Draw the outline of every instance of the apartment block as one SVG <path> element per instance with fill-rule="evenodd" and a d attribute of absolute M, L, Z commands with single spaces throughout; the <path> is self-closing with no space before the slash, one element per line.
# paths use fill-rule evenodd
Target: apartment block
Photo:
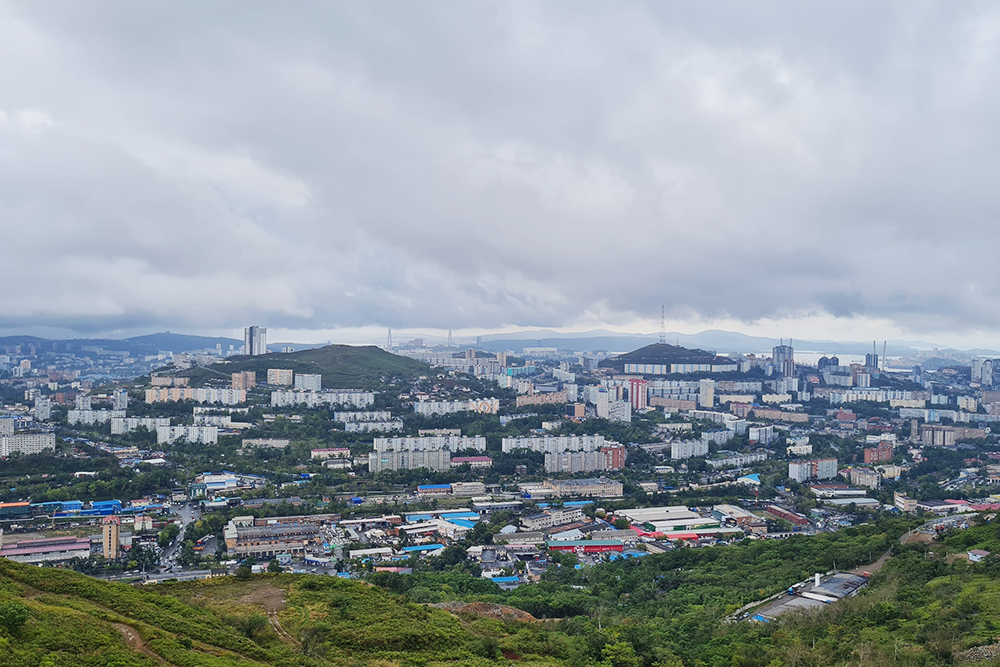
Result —
<path fill-rule="evenodd" d="M 292 386 L 293 384 L 294 372 L 290 369 L 276 369 L 268 368 L 266 374 L 267 384 L 271 385 L 286 386 Z"/>

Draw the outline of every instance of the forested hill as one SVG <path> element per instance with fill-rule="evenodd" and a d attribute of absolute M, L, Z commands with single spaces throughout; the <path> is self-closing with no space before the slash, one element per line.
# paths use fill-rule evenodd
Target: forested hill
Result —
<path fill-rule="evenodd" d="M 269 368 L 291 369 L 297 374 L 322 374 L 324 388 L 371 388 L 386 380 L 393 378 L 407 379 L 430 372 L 430 366 L 423 362 L 393 354 L 374 346 L 329 345 L 323 347 L 288 353 L 272 353 L 250 357 L 234 357 L 229 360 L 203 368 L 194 368 L 178 374 L 190 377 L 195 384 L 241 371 L 253 371 L 263 374 Z"/>

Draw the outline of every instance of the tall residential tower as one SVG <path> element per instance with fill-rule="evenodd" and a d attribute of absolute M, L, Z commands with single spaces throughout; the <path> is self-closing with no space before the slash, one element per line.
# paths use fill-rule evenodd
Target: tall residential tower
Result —
<path fill-rule="evenodd" d="M 257 326 L 251 326 L 244 329 L 244 354 L 247 356 L 255 356 L 262 355 L 267 353 L 266 336 L 266 328 Z"/>

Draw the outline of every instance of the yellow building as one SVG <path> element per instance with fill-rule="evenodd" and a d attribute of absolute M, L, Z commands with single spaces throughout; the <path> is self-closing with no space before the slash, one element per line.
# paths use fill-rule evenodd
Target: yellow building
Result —
<path fill-rule="evenodd" d="M 102 539 L 103 555 L 105 559 L 117 559 L 120 553 L 120 521 L 118 517 L 106 517 L 102 523 Z"/>

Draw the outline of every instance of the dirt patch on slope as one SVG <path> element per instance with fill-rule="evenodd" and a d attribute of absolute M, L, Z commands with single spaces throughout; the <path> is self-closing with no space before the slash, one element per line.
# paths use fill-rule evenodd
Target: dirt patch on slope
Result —
<path fill-rule="evenodd" d="M 163 665 L 171 665 L 169 663 L 149 649 L 146 643 L 135 629 L 125 624 L 117 623 L 112 623 L 113 627 L 118 630 L 131 648 L 155 660 Z"/>
<path fill-rule="evenodd" d="M 454 601 L 450 602 L 440 603 L 429 605 L 458 614 L 465 614 L 507 621 L 535 622 L 539 619 L 524 611 L 510 606 L 483 602 L 464 603 Z"/>
<path fill-rule="evenodd" d="M 285 593 L 279 588 L 270 585 L 266 585 L 259 588 L 251 594 L 247 595 L 240 599 L 241 603 L 260 605 L 264 610 L 270 614 L 281 610 L 285 608 Z"/>

